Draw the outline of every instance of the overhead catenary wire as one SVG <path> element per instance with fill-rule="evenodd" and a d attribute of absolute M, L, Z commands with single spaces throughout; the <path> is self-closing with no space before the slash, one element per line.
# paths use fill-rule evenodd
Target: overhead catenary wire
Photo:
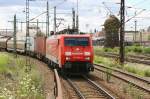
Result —
<path fill-rule="evenodd" d="M 44 14 L 46 14 L 47 11 L 45 11 L 36 16 L 29 20 L 31 21 L 39 17 Z M 62 4 L 66 2 L 68 0 L 64 0 L 64 1 L 48 9 L 54 9 L 54 7 L 58 7 L 57 6 Z M 64 13 L 59 13 L 62 14 Z M 70 13 L 65 13 L 68 14 Z M 52 14 L 52 13 L 51 12 L 51 14 Z"/>
<path fill-rule="evenodd" d="M 144 9 L 142 10 L 134 15 L 134 16 L 126 20 L 125 23 L 129 22 L 130 20 L 134 18 L 138 15 L 142 13 L 142 12 L 146 10 L 147 9 Z"/>
<path fill-rule="evenodd" d="M 111 11 L 112 10 L 108 7 L 107 6 L 105 3 L 106 2 L 102 2 L 105 8 L 109 11 L 110 15 L 114 14 L 113 15 L 115 14 Z"/>

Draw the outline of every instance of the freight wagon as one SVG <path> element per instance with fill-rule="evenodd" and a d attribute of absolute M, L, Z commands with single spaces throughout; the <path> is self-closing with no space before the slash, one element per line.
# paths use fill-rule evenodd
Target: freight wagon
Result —
<path fill-rule="evenodd" d="M 27 42 L 28 41 L 26 45 L 26 39 L 25 37 L 20 37 L 16 39 L 16 48 L 17 46 L 16 50 L 21 53 L 25 53 L 26 47 L 27 45 L 27 51 L 31 53 L 34 53 L 34 38 L 32 37 L 28 37 L 27 40 L 28 38 Z M 12 37 L 9 41 L 8 39 L 7 46 L 7 50 L 9 51 L 13 51 L 14 49 L 14 40 Z"/>
<path fill-rule="evenodd" d="M 0 40 L 0 50 L 6 50 L 7 46 L 7 41 L 11 38 L 9 37 L 1 37 Z"/>
<path fill-rule="evenodd" d="M 44 58 L 46 55 L 46 37 L 35 37 L 35 48 L 34 46 L 35 52 L 34 52 L 36 56 L 37 57 L 40 59 L 44 59 Z"/>

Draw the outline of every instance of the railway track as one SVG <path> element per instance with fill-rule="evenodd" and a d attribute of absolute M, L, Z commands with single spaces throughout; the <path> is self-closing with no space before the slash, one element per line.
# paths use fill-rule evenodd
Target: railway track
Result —
<path fill-rule="evenodd" d="M 112 76 L 121 80 L 134 86 L 139 89 L 144 91 L 149 94 L 150 94 L 150 81 L 139 77 L 128 73 L 126 72 L 121 71 L 117 69 L 113 69 L 108 67 L 102 66 L 104 65 L 99 65 L 95 64 L 95 70 L 97 70 L 101 72 L 110 74 Z M 113 71 L 111 73 L 107 71 L 109 70 Z"/>
<path fill-rule="evenodd" d="M 82 75 L 81 79 L 77 78 L 79 79 L 71 79 L 67 77 L 65 77 L 67 81 L 70 85 L 75 91 L 79 98 L 82 99 L 116 99 L 101 87 L 93 81 L 88 78 L 89 77 L 83 76 Z"/>
<path fill-rule="evenodd" d="M 141 63 L 139 64 L 143 63 L 142 64 L 150 65 L 150 57 L 146 56 L 139 56 L 133 55 L 129 55 L 125 58 L 127 62 Z M 98 53 L 95 55 L 105 56 L 106 57 L 119 58 L 119 55 L 114 53 Z"/>
<path fill-rule="evenodd" d="M 141 59 L 148 60 L 150 60 L 150 56 L 148 55 L 126 55 L 129 57 Z"/>

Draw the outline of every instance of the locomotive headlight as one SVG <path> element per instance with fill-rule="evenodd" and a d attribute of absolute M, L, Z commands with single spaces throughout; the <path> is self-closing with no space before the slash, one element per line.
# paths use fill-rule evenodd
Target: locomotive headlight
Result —
<path fill-rule="evenodd" d="M 92 54 L 89 52 L 84 52 L 85 57 L 86 56 L 90 56 Z"/>
<path fill-rule="evenodd" d="M 66 57 L 66 60 L 70 60 L 70 57 Z"/>
<path fill-rule="evenodd" d="M 85 60 L 90 60 L 90 57 L 85 57 Z"/>
<path fill-rule="evenodd" d="M 65 52 L 65 56 L 71 56 L 71 52 Z"/>

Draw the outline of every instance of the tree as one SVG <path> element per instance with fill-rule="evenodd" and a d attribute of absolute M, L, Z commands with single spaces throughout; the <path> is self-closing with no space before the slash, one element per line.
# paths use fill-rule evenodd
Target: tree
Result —
<path fill-rule="evenodd" d="M 35 35 L 38 37 L 45 37 L 45 34 L 41 32 L 39 32 Z"/>
<path fill-rule="evenodd" d="M 119 34 L 120 22 L 118 18 L 113 15 L 110 15 L 108 19 L 106 20 L 104 24 L 106 37 L 105 42 L 105 47 L 108 47 L 113 48 L 119 45 Z"/>

